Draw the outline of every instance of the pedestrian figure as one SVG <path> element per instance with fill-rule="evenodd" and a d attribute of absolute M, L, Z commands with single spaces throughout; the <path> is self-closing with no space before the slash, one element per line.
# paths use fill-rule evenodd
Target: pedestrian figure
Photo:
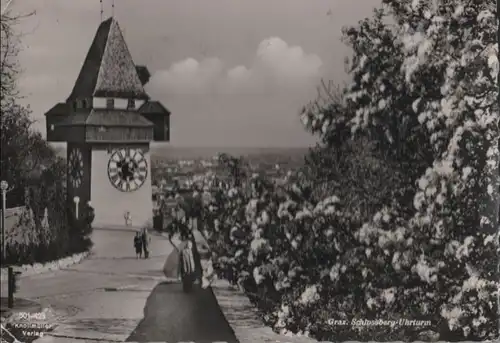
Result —
<path fill-rule="evenodd" d="M 83 216 L 84 234 L 87 235 L 91 234 L 92 230 L 92 224 L 95 218 L 95 211 L 93 207 L 92 208 L 91 203 L 92 202 L 88 201 L 85 206 L 84 209 Z"/>
<path fill-rule="evenodd" d="M 182 283 L 183 289 L 184 292 L 188 292 L 191 290 L 196 277 L 195 271 L 196 269 L 194 257 L 193 252 L 193 246 L 191 240 L 188 240 L 184 248 L 180 251 L 179 258 L 179 272 Z"/>
<path fill-rule="evenodd" d="M 144 254 L 144 258 L 149 258 L 149 248 L 150 238 L 146 228 L 145 227 L 142 231 L 141 237 L 142 239 L 142 245 Z"/>
<path fill-rule="evenodd" d="M 141 234 L 138 230 L 134 238 L 134 245 L 136 254 L 136 258 L 138 259 L 142 257 L 143 244 Z"/>

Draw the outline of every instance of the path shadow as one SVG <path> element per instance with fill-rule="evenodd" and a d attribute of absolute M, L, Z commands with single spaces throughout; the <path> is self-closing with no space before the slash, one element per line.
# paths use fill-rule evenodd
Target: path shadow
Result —
<path fill-rule="evenodd" d="M 231 343 L 239 343 L 232 329 L 221 311 L 211 288 L 203 289 L 197 286 L 189 293 L 184 293 L 181 284 L 177 282 L 162 282 L 156 286 L 148 298 L 144 311 L 144 318 L 128 338 L 126 342 L 166 341 L 170 342 L 185 341 L 206 342 L 223 341 Z"/>

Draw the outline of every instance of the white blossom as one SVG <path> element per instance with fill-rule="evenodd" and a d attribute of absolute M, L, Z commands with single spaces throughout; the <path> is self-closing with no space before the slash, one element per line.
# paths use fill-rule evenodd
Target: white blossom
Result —
<path fill-rule="evenodd" d="M 299 302 L 304 305 L 308 305 L 317 302 L 320 298 L 318 291 L 318 289 L 316 285 L 312 285 L 312 286 L 307 287 L 300 297 Z"/>

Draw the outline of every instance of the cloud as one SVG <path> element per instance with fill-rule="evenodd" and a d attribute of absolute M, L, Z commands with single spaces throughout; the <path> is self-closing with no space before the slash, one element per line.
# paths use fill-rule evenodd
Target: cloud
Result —
<path fill-rule="evenodd" d="M 155 90 L 160 90 L 167 93 L 180 94 L 239 93 L 263 93 L 287 91 L 291 89 L 302 89 L 317 84 L 323 63 L 318 55 L 306 53 L 300 46 L 290 46 L 279 37 L 272 37 L 262 41 L 258 46 L 256 53 L 250 66 L 240 65 L 228 68 L 220 58 L 209 58 L 199 61 L 193 58 L 189 58 L 173 64 L 167 69 L 156 72 L 152 77 L 149 87 Z"/>
<path fill-rule="evenodd" d="M 181 93 L 188 92 L 200 92 L 213 87 L 223 70 L 222 62 L 216 58 L 212 58 L 206 59 L 200 62 L 192 58 L 188 58 L 174 64 L 167 70 L 162 70 L 154 74 L 153 77 L 152 84 L 157 83 L 167 90 L 174 90 Z"/>
<path fill-rule="evenodd" d="M 260 43 L 256 54 L 258 67 L 273 73 L 278 77 L 289 77 L 299 79 L 308 78 L 317 74 L 322 64 L 321 60 L 317 55 L 311 54 L 306 54 L 302 48 L 298 46 L 290 46 L 284 41 L 277 37 L 272 37 Z"/>

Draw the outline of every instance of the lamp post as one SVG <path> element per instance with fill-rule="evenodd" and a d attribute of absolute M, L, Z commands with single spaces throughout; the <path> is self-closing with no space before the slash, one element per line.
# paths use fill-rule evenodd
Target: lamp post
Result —
<path fill-rule="evenodd" d="M 497 9 L 496 13 L 497 15 L 497 44 L 500 40 L 500 27 L 498 24 L 500 21 L 500 1 L 496 1 Z M 497 292 L 497 314 L 500 314 L 500 292 Z M 497 215 L 497 228 L 500 223 L 500 203 L 495 210 L 498 210 Z M 500 274 L 500 260 L 497 265 L 497 278 Z M 500 60 L 500 49 L 497 52 L 497 64 Z M 500 105 L 500 92 L 497 95 L 497 105 Z M 497 126 L 498 130 L 497 133 L 500 132 L 500 118 L 497 122 Z M 500 79 L 500 67 L 498 69 L 497 79 Z M 499 151 L 500 149 L 500 140 L 497 135 L 498 142 L 497 142 Z M 499 92 L 500 90 L 500 85 L 497 81 L 497 85 Z M 497 164 L 498 171 L 500 174 L 500 169 Z M 500 327 L 500 315 L 498 321 Z M 498 50 L 498 43 L 497 48 Z M 498 199 L 498 193 L 497 196 Z M 497 248 L 498 250 L 498 245 Z"/>
<path fill-rule="evenodd" d="M 79 206 L 80 198 L 77 196 L 76 195 L 73 199 L 73 200 L 75 204 L 75 214 L 77 221 L 79 218 Z"/>
<path fill-rule="evenodd" d="M 7 190 L 9 185 L 8 185 L 7 181 L 2 180 L 0 183 L 0 188 L 2 195 L 2 207 L 1 224 L 1 228 L 2 250 L 2 258 L 5 262 L 6 256 L 6 248 L 5 231 L 6 201 L 6 196 Z"/>
<path fill-rule="evenodd" d="M 125 223 L 126 226 L 131 226 L 132 224 L 132 219 L 130 211 L 125 211 L 124 215 Z"/>

